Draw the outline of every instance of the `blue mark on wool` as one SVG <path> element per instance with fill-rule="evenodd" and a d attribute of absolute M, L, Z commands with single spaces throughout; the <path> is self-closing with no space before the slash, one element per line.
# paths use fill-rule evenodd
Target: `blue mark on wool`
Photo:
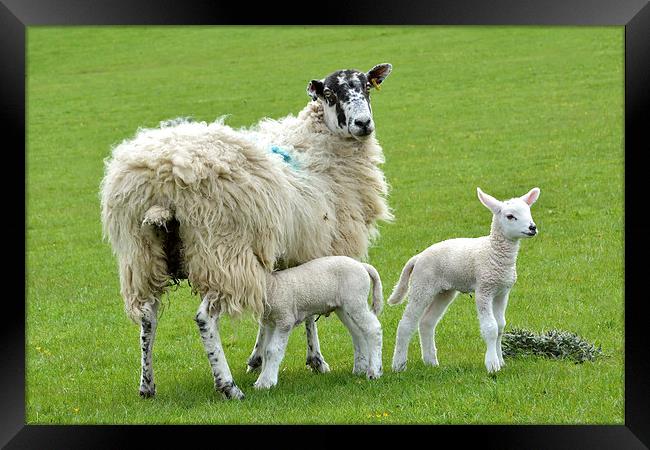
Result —
<path fill-rule="evenodd" d="M 282 156 L 284 162 L 290 165 L 295 169 L 299 168 L 297 164 L 293 159 L 289 153 L 287 151 L 276 145 L 272 145 L 270 149 L 272 153 Z"/>

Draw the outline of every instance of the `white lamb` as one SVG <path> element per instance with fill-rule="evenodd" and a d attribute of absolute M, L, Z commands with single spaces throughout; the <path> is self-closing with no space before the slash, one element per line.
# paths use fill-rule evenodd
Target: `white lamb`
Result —
<path fill-rule="evenodd" d="M 373 266 L 359 262 L 346 256 L 329 256 L 315 259 L 296 267 L 267 274 L 266 289 L 266 301 L 261 323 L 261 335 L 258 339 L 262 361 L 261 373 L 254 385 L 258 389 L 269 388 L 277 384 L 279 366 L 284 356 L 289 335 L 292 329 L 309 317 L 315 315 L 329 315 L 333 310 L 350 332 L 354 346 L 354 359 L 353 374 L 366 373 L 368 379 L 380 378 L 382 370 L 382 327 L 376 316 L 380 313 L 383 303 L 382 287 L 379 275 Z M 367 303 L 371 280 L 373 285 L 372 314 Z"/>
<path fill-rule="evenodd" d="M 537 228 L 531 216 L 530 207 L 539 197 L 540 189 L 535 187 L 522 197 L 501 202 L 477 188 L 479 201 L 493 212 L 493 217 L 490 234 L 484 237 L 451 239 L 434 244 L 409 260 L 402 271 L 399 281 L 387 303 L 394 305 L 402 302 L 408 287 L 409 293 L 409 302 L 399 323 L 392 365 L 393 372 L 406 370 L 408 344 L 418 323 L 422 357 L 425 364 L 437 366 L 438 362 L 434 336 L 435 327 L 458 292 L 475 292 L 476 304 L 482 337 L 486 343 L 485 365 L 489 373 L 497 372 L 504 364 L 501 347 L 501 341 L 505 324 L 505 313 L 509 293 L 516 280 L 516 260 L 521 239 L 537 235 Z"/>

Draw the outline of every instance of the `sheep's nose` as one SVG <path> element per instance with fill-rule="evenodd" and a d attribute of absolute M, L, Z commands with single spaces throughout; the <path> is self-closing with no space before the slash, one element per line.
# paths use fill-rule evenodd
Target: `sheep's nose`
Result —
<path fill-rule="evenodd" d="M 355 125 L 361 128 L 367 128 L 369 125 L 371 120 L 369 119 L 365 119 L 367 120 L 355 120 Z"/>
<path fill-rule="evenodd" d="M 533 232 L 536 232 L 537 228 L 535 224 L 531 224 L 529 227 L 529 230 Z"/>

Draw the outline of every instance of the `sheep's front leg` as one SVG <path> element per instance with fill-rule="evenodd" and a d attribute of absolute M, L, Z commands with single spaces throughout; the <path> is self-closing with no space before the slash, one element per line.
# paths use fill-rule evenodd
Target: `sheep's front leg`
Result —
<path fill-rule="evenodd" d="M 206 296 L 199 307 L 195 319 L 198 326 L 201 338 L 213 373 L 215 389 L 219 391 L 227 398 L 243 399 L 244 395 L 234 382 L 221 344 L 218 324 L 219 312 L 210 315 L 208 305 L 209 307 L 208 297 Z"/>
<path fill-rule="evenodd" d="M 254 348 L 247 362 L 247 373 L 253 372 L 261 369 L 263 358 L 263 347 L 265 336 L 265 327 L 261 324 L 259 324 L 258 332 Z"/>
<path fill-rule="evenodd" d="M 497 352 L 498 325 L 493 312 L 493 296 L 488 294 L 476 292 L 476 304 L 480 326 L 481 334 L 487 346 L 485 357 L 485 365 L 489 373 L 493 373 L 500 370 L 501 366 Z"/>
<path fill-rule="evenodd" d="M 151 397 L 155 395 L 156 391 L 154 380 L 152 361 L 152 353 L 157 323 L 157 318 L 158 302 L 145 305 L 141 321 L 140 341 L 141 343 L 141 377 L 140 382 L 139 395 L 145 398 Z"/>
<path fill-rule="evenodd" d="M 262 371 L 254 385 L 255 389 L 266 389 L 276 385 L 277 381 L 280 364 L 284 357 L 289 335 L 292 328 L 275 326 L 266 330 L 267 336 L 264 342 L 264 353 Z"/>
<path fill-rule="evenodd" d="M 498 330 L 496 346 L 497 355 L 499 362 L 502 367 L 505 365 L 502 352 L 502 339 L 506 323 L 505 314 L 508 302 L 509 291 L 495 297 L 493 303 L 493 311 L 497 324 Z"/>
<path fill-rule="evenodd" d="M 307 350 L 306 365 L 310 366 L 315 372 L 326 373 L 330 371 L 330 367 L 324 359 L 320 349 L 318 334 L 314 316 L 310 316 L 305 319 L 305 324 L 307 340 Z"/>

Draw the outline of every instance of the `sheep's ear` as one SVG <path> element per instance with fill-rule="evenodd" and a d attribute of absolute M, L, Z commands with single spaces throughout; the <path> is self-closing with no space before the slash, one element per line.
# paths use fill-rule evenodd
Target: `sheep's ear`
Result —
<path fill-rule="evenodd" d="M 477 191 L 478 197 L 482 204 L 492 211 L 496 215 L 501 209 L 501 202 L 488 194 L 484 193 L 478 186 Z"/>
<path fill-rule="evenodd" d="M 521 197 L 520 198 L 530 206 L 537 201 L 538 198 L 540 194 L 540 190 L 538 187 L 534 187 L 536 188 L 531 189 L 528 193 Z"/>
<path fill-rule="evenodd" d="M 373 88 L 381 84 L 384 80 L 391 73 L 392 69 L 392 65 L 388 63 L 383 63 L 375 66 L 369 71 L 368 71 L 366 75 Z"/>
<path fill-rule="evenodd" d="M 313 99 L 311 100 L 316 100 L 318 96 L 323 96 L 324 88 L 324 80 L 311 80 L 308 85 L 306 90 L 308 95 Z"/>

